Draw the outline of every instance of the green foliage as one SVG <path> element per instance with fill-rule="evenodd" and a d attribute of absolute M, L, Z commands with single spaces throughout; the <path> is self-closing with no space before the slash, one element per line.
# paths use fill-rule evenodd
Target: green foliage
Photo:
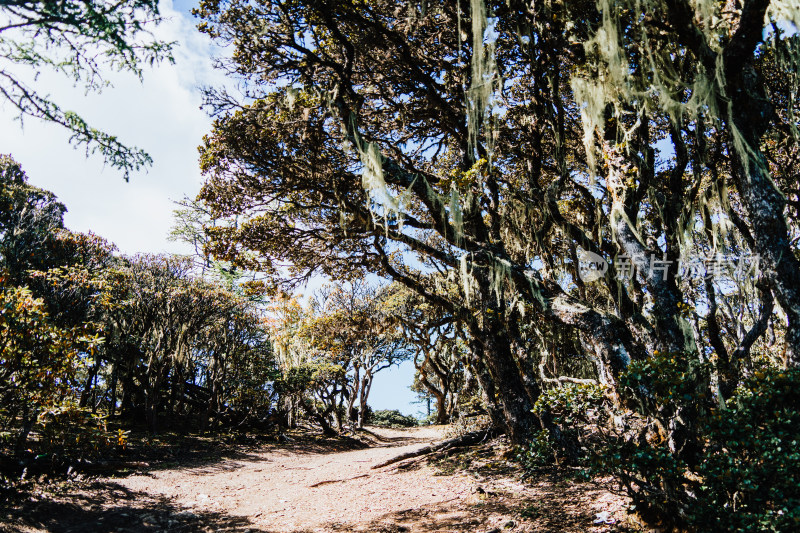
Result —
<path fill-rule="evenodd" d="M 312 364 L 303 364 L 296 366 L 290 367 L 283 372 L 280 378 L 275 381 L 275 388 L 281 394 L 295 394 L 305 392 L 312 384 L 315 370 Z"/>
<path fill-rule="evenodd" d="M 557 424 L 573 425 L 580 421 L 586 421 L 588 416 L 592 413 L 597 413 L 600 403 L 604 400 L 606 387 L 596 384 L 578 384 L 568 383 L 564 385 L 543 391 L 534 405 L 533 411 L 538 415 L 549 413 Z"/>
<path fill-rule="evenodd" d="M 150 156 L 142 150 L 125 146 L 114 136 L 92 127 L 73 111 L 63 109 L 35 87 L 36 77 L 42 70 L 49 69 L 70 78 L 90 91 L 98 92 L 110 84 L 105 78 L 107 70 L 128 71 L 141 78 L 142 68 L 166 60 L 172 62 L 171 50 L 174 45 L 154 38 L 148 29 L 161 21 L 158 0 L 90 0 L 78 2 L 46 0 L 24 1 L 13 0 L 0 3 L 0 93 L 19 113 L 20 118 L 30 116 L 59 124 L 70 131 L 72 144 L 86 147 L 87 153 L 100 152 L 106 163 L 123 171 L 126 179 L 130 173 L 152 163 Z M 31 82 L 27 83 L 20 72 L 29 69 Z M 14 69 L 6 68 L 8 64 L 14 65 Z"/>
<path fill-rule="evenodd" d="M 546 428 L 537 432 L 527 446 L 521 446 L 517 448 L 515 456 L 517 460 L 526 472 L 525 477 L 529 475 L 538 467 L 545 465 L 553 464 L 554 460 L 554 453 L 549 431 Z"/>
<path fill-rule="evenodd" d="M 270 383 L 275 377 L 271 346 L 261 318 L 251 302 L 219 285 L 194 277 L 191 272 L 191 261 L 186 258 L 144 255 L 126 259 L 104 273 L 104 284 L 99 306 L 102 310 L 108 343 L 107 359 L 113 360 L 123 353 L 125 365 L 116 366 L 126 391 L 136 397 L 137 408 L 145 410 L 151 431 L 155 431 L 164 394 L 168 391 L 173 395 L 193 391 L 185 412 L 173 414 L 183 416 L 194 413 L 204 428 L 210 417 L 217 423 L 224 412 L 229 420 L 266 416 L 273 398 Z"/>
<path fill-rule="evenodd" d="M 789 531 L 797 529 L 800 522 L 800 456 L 797 446 L 800 436 L 800 371 L 764 368 L 755 371 L 736 391 L 723 408 L 712 408 L 702 411 L 698 417 L 699 433 L 703 435 L 699 457 L 691 463 L 670 447 L 670 443 L 652 432 L 647 438 L 624 438 L 618 435 L 609 437 L 595 455 L 593 465 L 598 471 L 615 475 L 626 486 L 641 510 L 654 511 L 701 532 L 732 531 Z M 626 386 L 651 385 L 655 402 L 702 405 L 706 395 L 697 389 L 692 390 L 687 384 L 694 380 L 693 373 L 671 356 L 656 356 L 651 363 L 633 365 L 624 378 Z"/>
<path fill-rule="evenodd" d="M 536 438 L 530 457 L 546 456 L 546 441 L 572 463 L 590 457 L 615 475 L 638 502 L 668 519 L 689 523 L 701 492 L 702 468 L 715 443 L 732 439 L 708 431 L 712 406 L 731 400 L 735 387 L 746 382 L 757 352 L 783 353 L 786 366 L 800 367 L 800 264 L 796 260 L 798 225 L 784 214 L 797 212 L 797 39 L 786 28 L 799 20 L 795 2 L 506 2 L 498 0 L 414 4 L 399 10 L 392 2 L 266 2 L 206 0 L 199 5 L 200 29 L 234 50 L 227 65 L 253 88 L 239 103 L 222 91 L 209 100 L 219 117 L 200 151 L 206 181 L 199 198 L 227 224 L 207 234 L 209 249 L 223 259 L 263 267 L 276 277 L 284 276 L 274 265 L 292 264 L 288 287 L 318 272 L 343 280 L 366 270 L 399 282 L 424 301 L 413 321 L 428 342 L 465 331 L 464 365 L 480 384 L 493 425 L 507 431 L 515 445 Z M 734 275 L 706 264 L 705 280 L 672 267 L 716 254 L 761 255 L 760 267 Z M 418 364 L 420 384 L 440 400 L 460 388 L 435 368 L 440 351 L 434 347 Z M 609 268 L 596 280 L 581 279 L 581 250 Z M 730 489 L 708 516 L 734 512 L 742 491 Z M 608 385 L 608 390 L 551 386 L 589 378 Z M 535 435 L 534 411 L 546 432 Z M 671 267 L 657 272 L 655 259 Z"/>
<path fill-rule="evenodd" d="M 414 427 L 420 424 L 418 420 L 412 416 L 403 415 L 399 410 L 376 410 L 371 413 L 369 417 L 369 422 L 374 425 L 385 427 Z"/>
<path fill-rule="evenodd" d="M 588 383 L 565 383 L 553 388 L 542 391 L 532 410 L 537 416 L 544 428 L 535 435 L 528 449 L 523 447 L 518 457 L 523 467 L 529 470 L 534 466 L 553 463 L 564 463 L 581 464 L 586 460 L 584 452 L 590 435 L 590 427 L 598 424 L 606 419 L 606 386 Z"/>
<path fill-rule="evenodd" d="M 0 337 L 0 432 L 5 452 L 20 453 L 28 447 L 43 453 L 75 458 L 125 448 L 127 434 L 109 431 L 105 420 L 119 416 L 124 423 L 148 423 L 150 431 L 156 431 L 159 417 L 180 422 L 182 426 L 205 429 L 210 425 L 241 426 L 263 422 L 274 408 L 275 394 L 273 383 L 278 375 L 262 314 L 253 300 L 194 274 L 190 260 L 171 256 L 116 257 L 114 246 L 95 235 L 74 233 L 63 227 L 64 207 L 52 193 L 29 185 L 25 173 L 12 158 L 0 157 Z"/>
<path fill-rule="evenodd" d="M 640 401 L 650 401 L 661 407 L 669 406 L 673 410 L 677 405 L 691 403 L 699 399 L 705 400 L 707 395 L 698 388 L 700 383 L 707 382 L 710 369 L 708 363 L 702 363 L 690 355 L 674 353 L 656 353 L 644 360 L 632 362 L 625 373 L 620 376 L 620 386 L 627 395 Z M 640 393 L 647 390 L 646 394 Z"/>
<path fill-rule="evenodd" d="M 111 450 L 123 451 L 128 443 L 128 436 L 130 432 L 122 429 L 110 430 L 107 423 L 107 416 L 94 414 L 89 409 L 81 408 L 73 402 L 67 402 L 40 414 L 39 419 L 40 427 L 37 444 L 38 453 L 56 454 L 60 457 L 84 458 L 101 456 Z"/>
<path fill-rule="evenodd" d="M 45 269 L 51 256 L 50 251 L 57 234 L 63 229 L 63 216 L 66 209 L 53 193 L 30 185 L 27 176 L 20 166 L 11 156 L 0 155 L 0 267 L 15 285 L 23 282 L 27 269 Z"/>
<path fill-rule="evenodd" d="M 80 355 L 95 352 L 101 340 L 88 329 L 60 329 L 51 323 L 41 300 L 34 298 L 28 289 L 4 286 L 0 291 L 0 398 L 0 430 L 6 432 L 17 431 L 19 446 L 23 443 L 36 424 L 39 415 L 57 408 L 71 396 L 71 389 L 82 364 Z"/>
<path fill-rule="evenodd" d="M 724 407 L 711 404 L 705 388 L 696 385 L 706 379 L 709 367 L 680 354 L 657 353 L 644 361 L 633 362 L 620 378 L 620 389 L 630 394 L 634 391 L 667 419 L 676 413 L 697 418 L 693 431 L 702 436 L 696 457 L 675 449 L 665 436 L 664 423 L 654 418 L 646 420 L 611 405 L 606 399 L 606 389 L 598 385 L 569 385 L 543 391 L 534 409 L 539 416 L 549 415 L 560 431 L 581 431 L 580 444 L 589 452 L 582 462 L 595 474 L 613 475 L 633 497 L 636 508 L 645 516 L 658 517 L 699 532 L 736 531 L 788 531 L 797 529 L 800 519 L 800 457 L 797 445 L 800 440 L 800 371 L 758 367 L 739 387 Z M 557 459 L 557 445 L 550 430 L 540 430 L 526 447 L 518 448 L 517 459 L 528 473 Z M 612 425 L 610 414 L 616 414 L 619 419 Z"/>
<path fill-rule="evenodd" d="M 704 421 L 704 432 L 707 436 L 708 444 L 697 472 L 701 480 L 696 504 L 689 508 L 689 521 L 702 531 L 767 531 L 782 532 L 800 529 L 800 415 L 800 370 L 763 369 L 757 371 L 740 386 L 726 408 L 713 411 Z"/>

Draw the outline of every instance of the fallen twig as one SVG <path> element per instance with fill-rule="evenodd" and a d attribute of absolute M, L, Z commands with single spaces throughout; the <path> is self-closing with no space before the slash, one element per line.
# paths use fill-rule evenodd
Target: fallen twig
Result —
<path fill-rule="evenodd" d="M 417 450 L 398 455 L 393 458 L 373 466 L 372 469 L 378 469 L 390 465 L 394 463 L 444 450 L 478 443 L 488 437 L 492 432 L 492 430 L 483 430 L 468 433 L 459 437 L 447 440 L 440 443 L 423 447 Z"/>
<path fill-rule="evenodd" d="M 367 474 L 363 474 L 361 475 L 349 478 L 334 480 L 329 480 L 323 481 L 310 485 L 309 488 L 315 488 L 326 484 L 330 484 L 334 483 L 343 482 L 355 479 L 366 477 L 369 475 Z"/>

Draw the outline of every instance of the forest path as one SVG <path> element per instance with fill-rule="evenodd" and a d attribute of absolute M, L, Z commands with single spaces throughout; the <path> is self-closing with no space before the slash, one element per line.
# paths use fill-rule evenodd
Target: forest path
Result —
<path fill-rule="evenodd" d="M 253 526 L 271 531 L 327 531 L 351 527 L 355 522 L 368 523 L 385 515 L 467 498 L 473 491 L 474 481 L 464 475 L 436 476 L 430 467 L 422 466 L 413 470 L 396 470 L 390 467 L 372 471 L 372 466 L 402 453 L 414 450 L 442 439 L 442 428 L 421 427 L 404 430 L 369 428 L 377 443 L 369 448 L 339 451 L 305 443 L 289 443 L 259 451 L 240 458 L 224 460 L 209 466 L 187 466 L 128 477 L 116 481 L 128 490 L 165 498 L 187 508 L 195 509 L 201 513 L 217 513 L 248 518 Z"/>
<path fill-rule="evenodd" d="M 125 477 L 115 477 L 67 483 L 34 492 L 4 513 L 0 508 L 0 531 L 17 533 L 50 532 L 146 533 L 181 532 L 325 533 L 330 532 L 398 533 L 467 532 L 471 533 L 542 532 L 551 533 L 641 531 L 624 523 L 626 500 L 599 487 L 553 471 L 522 484 L 517 477 L 518 466 L 508 464 L 503 458 L 506 448 L 500 444 L 471 448 L 433 467 L 423 458 L 373 469 L 374 465 L 445 438 L 445 427 L 422 427 L 402 430 L 370 428 L 371 446 L 355 441 L 304 441 L 234 448 L 232 453 L 167 463 L 157 463 L 142 472 Z M 610 512 L 616 525 L 592 525 L 597 512 Z"/>

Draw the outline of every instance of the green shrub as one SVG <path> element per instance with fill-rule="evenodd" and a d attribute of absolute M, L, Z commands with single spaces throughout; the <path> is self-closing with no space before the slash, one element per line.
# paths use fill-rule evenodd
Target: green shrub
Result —
<path fill-rule="evenodd" d="M 640 510 L 701 533 L 725 531 L 748 532 L 783 532 L 800 531 L 800 370 L 761 369 L 745 380 L 723 408 L 699 408 L 693 429 L 701 446 L 698 459 L 689 464 L 685 458 L 671 451 L 667 441 L 656 439 L 636 439 L 619 435 L 607 439 L 595 455 L 595 469 L 614 475 L 628 490 Z M 707 369 L 700 366 L 681 367 L 680 358 L 663 356 L 632 366 L 622 382 L 632 388 L 646 383 L 656 405 L 676 410 L 685 406 L 713 406 L 701 388 L 692 387 Z"/>
<path fill-rule="evenodd" d="M 538 467 L 554 463 L 554 452 L 550 438 L 550 434 L 548 430 L 544 429 L 537 432 L 527 447 L 519 447 L 516 451 L 516 459 L 525 471 L 524 477 L 528 477 Z"/>
<path fill-rule="evenodd" d="M 577 422 L 588 421 L 591 416 L 599 413 L 599 405 L 604 401 L 605 387 L 597 384 L 580 384 L 568 383 L 564 385 L 543 391 L 534 406 L 533 410 L 538 416 L 548 412 L 553 418 L 554 422 L 566 425 L 572 425 Z"/>
<path fill-rule="evenodd" d="M 372 412 L 369 419 L 369 423 L 377 426 L 388 427 L 413 427 L 419 424 L 418 420 L 412 416 L 407 416 L 396 410 L 377 410 Z"/>
<path fill-rule="evenodd" d="M 709 442 L 697 472 L 701 481 L 696 504 L 689 507 L 689 521 L 701 531 L 785 532 L 800 531 L 800 410 L 800 371 L 759 370 L 737 390 L 735 396 L 727 402 L 727 409 L 713 411 L 704 422 L 704 430 Z"/>
<path fill-rule="evenodd" d="M 632 363 L 626 373 L 620 377 L 620 385 L 628 399 L 639 398 L 633 410 L 615 405 L 606 397 L 604 388 L 592 385 L 568 385 L 543 391 L 533 410 L 553 429 L 538 432 L 527 447 L 518 449 L 517 458 L 528 473 L 543 465 L 560 461 L 563 448 L 552 430 L 567 436 L 575 436 L 583 452 L 579 460 L 592 474 L 612 475 L 633 499 L 635 508 L 644 518 L 697 533 L 738 532 L 800 532 L 800 370 L 785 370 L 767 367 L 756 369 L 738 388 L 723 407 L 707 393 L 712 365 L 675 354 L 655 354 L 646 360 Z M 687 449 L 669 445 L 670 420 L 681 420 Z"/>
<path fill-rule="evenodd" d="M 586 384 L 566 383 L 543 391 L 534 405 L 533 411 L 539 418 L 543 425 L 543 429 L 535 437 L 529 450 L 524 450 L 521 459 L 523 465 L 539 466 L 543 464 L 582 464 L 585 459 L 583 451 L 586 446 L 585 442 L 591 433 L 590 428 L 597 425 L 601 418 L 605 417 L 606 411 L 603 407 L 606 400 L 604 386 L 595 384 Z"/>
<path fill-rule="evenodd" d="M 55 454 L 77 458 L 87 458 L 104 456 L 107 451 L 113 449 L 121 452 L 127 447 L 129 431 L 117 430 L 109 430 L 107 423 L 107 417 L 93 414 L 87 409 L 81 408 L 73 403 L 68 403 L 40 414 L 39 419 L 40 428 L 38 437 L 37 450 L 43 453 Z"/>

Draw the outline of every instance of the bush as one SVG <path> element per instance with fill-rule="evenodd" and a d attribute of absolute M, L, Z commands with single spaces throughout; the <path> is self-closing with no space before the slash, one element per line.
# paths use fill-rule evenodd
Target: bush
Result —
<path fill-rule="evenodd" d="M 707 393 L 712 366 L 674 354 L 655 354 L 646 360 L 632 363 L 619 382 L 624 391 L 647 391 L 642 395 L 650 405 L 639 405 L 633 410 L 611 404 L 602 387 L 593 385 L 569 385 L 544 391 L 534 407 L 534 412 L 551 422 L 549 429 L 541 430 L 528 445 L 517 450 L 517 459 L 529 474 L 544 465 L 562 461 L 563 448 L 553 431 L 566 436 L 575 436 L 582 452 L 579 461 L 590 473 L 613 476 L 633 499 L 635 508 L 645 519 L 697 533 L 736 532 L 800 532 L 800 371 L 761 367 L 744 380 L 724 406 L 720 406 Z M 667 431 L 671 417 L 682 419 L 685 439 L 683 449 L 671 445 Z M 635 411 L 657 413 L 660 420 L 640 415 Z"/>
<path fill-rule="evenodd" d="M 697 472 L 701 481 L 696 504 L 689 508 L 689 521 L 701 531 L 783 532 L 800 530 L 800 399 L 800 371 L 759 370 L 737 390 L 735 396 L 728 402 L 727 409 L 713 411 L 703 423 L 709 442 Z"/>
<path fill-rule="evenodd" d="M 700 533 L 726 531 L 749 532 L 800 531 L 800 370 L 764 369 L 757 371 L 738 388 L 723 408 L 699 409 L 694 430 L 700 444 L 697 460 L 691 462 L 669 448 L 668 441 L 654 438 L 609 437 L 595 455 L 594 467 L 599 471 L 613 474 L 633 497 L 639 510 Z M 633 366 L 624 380 L 626 386 L 636 386 L 646 383 L 656 402 L 672 398 L 671 405 L 711 405 L 704 393 L 686 386 L 708 369 L 696 368 L 679 371 L 675 358 Z"/>
<path fill-rule="evenodd" d="M 42 300 L 34 298 L 28 288 L 2 287 L 0 291 L 0 392 L 4 402 L 0 406 L 0 430 L 7 442 L 16 438 L 16 448 L 23 449 L 31 431 L 36 429 L 40 415 L 49 411 L 56 411 L 73 399 L 77 375 L 82 364 L 81 358 L 92 354 L 101 341 L 96 335 L 89 337 L 90 328 L 61 329 L 53 325 Z M 0 273 L 0 285 L 5 281 Z"/>
<path fill-rule="evenodd" d="M 411 427 L 418 426 L 419 422 L 415 417 L 403 415 L 399 410 L 378 410 L 372 412 L 369 418 L 369 423 L 377 426 L 386 427 Z"/>
<path fill-rule="evenodd" d="M 554 460 L 554 452 L 549 432 L 546 428 L 537 432 L 532 440 L 527 447 L 519 447 L 516 451 L 516 459 L 521 465 L 525 471 L 523 477 L 527 477 L 533 473 L 539 467 L 552 464 Z"/>
<path fill-rule="evenodd" d="M 519 458 L 524 466 L 534 467 L 546 464 L 582 464 L 585 458 L 583 451 L 587 446 L 586 442 L 591 436 L 591 427 L 596 426 L 605 420 L 606 410 L 602 408 L 606 402 L 606 389 L 604 385 L 567 383 L 563 385 L 543 391 L 534 405 L 533 412 L 538 416 L 544 427 L 535 437 L 529 449 L 521 451 Z"/>
<path fill-rule="evenodd" d="M 39 452 L 77 459 L 103 457 L 111 450 L 122 451 L 127 447 L 129 432 L 121 429 L 113 430 L 108 429 L 106 416 L 92 414 L 89 409 L 80 408 L 75 403 L 68 403 L 39 414 L 39 428 L 37 447 Z"/>

